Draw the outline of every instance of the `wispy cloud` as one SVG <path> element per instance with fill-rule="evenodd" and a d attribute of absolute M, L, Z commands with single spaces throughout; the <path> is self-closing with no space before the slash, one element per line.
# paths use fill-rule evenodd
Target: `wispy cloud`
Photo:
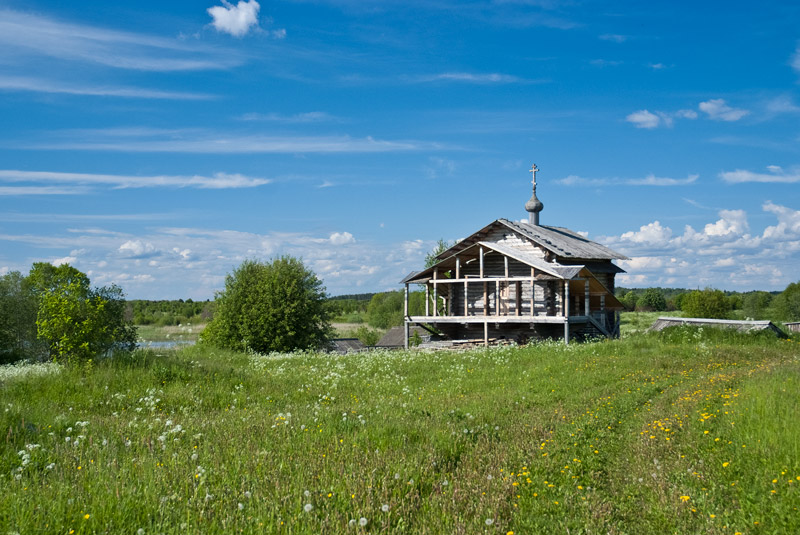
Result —
<path fill-rule="evenodd" d="M 769 173 L 758 173 L 746 170 L 739 169 L 732 171 L 720 172 L 719 177 L 724 181 L 732 184 L 739 183 L 747 183 L 751 182 L 760 183 L 796 183 L 800 182 L 800 169 L 796 169 L 790 172 L 786 172 L 779 166 L 770 165 L 766 167 Z"/>
<path fill-rule="evenodd" d="M 277 113 L 258 113 L 254 112 L 244 114 L 238 118 L 244 121 L 254 121 L 273 122 L 294 124 L 328 122 L 333 122 L 340 121 L 340 119 L 326 112 L 315 111 L 313 112 L 308 112 L 291 115 L 285 115 Z"/>
<path fill-rule="evenodd" d="M 628 36 L 624 35 L 616 34 L 602 34 L 597 37 L 602 40 L 609 41 L 617 43 L 622 43 L 628 40 Z"/>
<path fill-rule="evenodd" d="M 611 185 L 650 186 L 664 187 L 673 186 L 681 186 L 690 185 L 696 182 L 700 175 L 694 174 L 688 175 L 687 178 L 680 178 L 658 177 L 651 174 L 641 178 L 586 178 L 575 175 L 570 175 L 562 179 L 557 180 L 554 182 L 564 185 L 571 186 L 588 185 L 592 186 Z"/>
<path fill-rule="evenodd" d="M 595 59 L 588 61 L 593 66 L 602 68 L 609 67 L 613 67 L 621 65 L 624 62 L 617 60 Z"/>
<path fill-rule="evenodd" d="M 183 71 L 217 69 L 225 69 L 242 63 L 241 57 L 229 50 L 214 48 L 195 43 L 158 37 L 146 34 L 114 30 L 60 21 L 44 16 L 7 9 L 0 9 L 0 57 L 5 57 L 8 62 L 19 62 L 31 54 L 63 60 L 97 64 L 123 69 L 146 71 Z"/>
<path fill-rule="evenodd" d="M 799 45 L 791 59 L 791 66 L 792 66 L 794 70 L 798 71 L 799 74 L 800 72 L 800 47 Z"/>
<path fill-rule="evenodd" d="M 203 100 L 217 98 L 209 94 L 165 91 L 133 87 L 96 86 L 78 85 L 61 81 L 19 76 L 0 76 L 0 90 L 19 91 L 29 91 L 33 92 L 114 97 L 151 99 L 196 100 Z"/>
<path fill-rule="evenodd" d="M 240 1 L 235 5 L 230 3 L 225 0 L 222 0 L 222 6 L 214 6 L 207 9 L 208 14 L 213 18 L 212 24 L 217 31 L 230 34 L 235 37 L 242 37 L 254 29 L 258 27 L 258 13 L 260 9 L 260 5 L 256 0 Z"/>
<path fill-rule="evenodd" d="M 86 185 L 110 185 L 117 189 L 128 188 L 162 187 L 183 188 L 188 187 L 204 189 L 225 189 L 254 187 L 270 183 L 270 179 L 248 177 L 240 174 L 217 173 L 212 176 L 195 175 L 191 176 L 173 176 L 167 175 L 145 176 L 116 175 L 36 171 L 0 170 L 0 181 L 11 182 L 46 182 L 66 183 Z"/>
<path fill-rule="evenodd" d="M 523 81 L 516 76 L 498 73 L 480 73 L 458 72 L 446 72 L 442 73 L 429 75 L 422 75 L 415 77 L 408 77 L 409 81 L 421 83 L 432 82 L 458 82 L 478 84 L 504 84 L 520 82 Z"/>
<path fill-rule="evenodd" d="M 702 111 L 707 114 L 710 119 L 714 120 L 731 122 L 733 121 L 737 121 L 750 113 L 748 110 L 734 108 L 728 105 L 724 99 L 713 99 L 700 103 L 698 107 Z"/>
<path fill-rule="evenodd" d="M 72 195 L 83 194 L 87 192 L 87 188 L 71 187 L 43 186 L 0 186 L 0 196 L 25 196 L 48 195 Z"/>
<path fill-rule="evenodd" d="M 439 149 L 443 148 L 442 144 L 409 140 L 392 141 L 376 139 L 370 136 L 362 138 L 353 138 L 349 136 L 305 136 L 213 135 L 191 130 L 183 131 L 181 136 L 172 136 L 157 132 L 140 134 L 123 129 L 114 139 L 114 130 L 83 131 L 84 140 L 73 140 L 27 145 L 23 148 L 58 150 L 79 150 L 164 153 L 202 153 L 225 154 L 276 153 L 373 153 Z"/>
<path fill-rule="evenodd" d="M 667 127 L 672 127 L 676 118 L 697 119 L 697 113 L 692 110 L 680 110 L 673 112 L 666 112 L 656 111 L 653 113 L 645 109 L 631 113 L 626 117 L 626 121 L 631 123 L 638 128 L 651 129 L 657 128 L 662 126 Z"/>

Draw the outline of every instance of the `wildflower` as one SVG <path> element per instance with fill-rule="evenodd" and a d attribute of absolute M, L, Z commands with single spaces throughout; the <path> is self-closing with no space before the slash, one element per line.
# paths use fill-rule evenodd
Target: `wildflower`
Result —
<path fill-rule="evenodd" d="M 311 493 L 309 492 L 311 491 L 305 490 L 303 494 L 304 494 L 305 497 L 309 497 Z"/>
<path fill-rule="evenodd" d="M 729 462 L 725 462 L 721 465 L 724 467 L 726 467 L 730 464 Z"/>
<path fill-rule="evenodd" d="M 240 511 L 244 509 L 244 504 L 240 502 L 237 504 L 239 511 L 240 509 Z"/>
<path fill-rule="evenodd" d="M 139 528 L 137 531 L 137 535 L 143 535 L 145 534 L 145 530 L 143 528 Z"/>
<path fill-rule="evenodd" d="M 686 502 L 690 500 L 690 497 L 686 495 L 683 495 L 679 498 L 684 502 Z"/>
<path fill-rule="evenodd" d="M 363 527 L 367 525 L 368 521 L 365 517 L 361 517 L 359 520 L 359 525 Z"/>
<path fill-rule="evenodd" d="M 492 518 L 487 518 L 485 521 L 486 526 L 490 526 L 493 525 L 494 521 Z"/>
<path fill-rule="evenodd" d="M 249 491 L 245 491 L 244 496 L 246 499 L 250 499 L 251 497 L 251 492 Z"/>
<path fill-rule="evenodd" d="M 388 504 L 383 504 L 381 508 L 382 512 L 385 512 L 383 513 L 389 512 L 390 508 Z"/>
<path fill-rule="evenodd" d="M 89 515 L 88 513 L 84 515 L 84 519 L 87 520 L 90 518 L 90 513 Z"/>
<path fill-rule="evenodd" d="M 313 505 L 309 503 L 306 503 L 304 507 L 304 511 L 308 513 L 309 511 L 310 513 L 313 509 Z"/>

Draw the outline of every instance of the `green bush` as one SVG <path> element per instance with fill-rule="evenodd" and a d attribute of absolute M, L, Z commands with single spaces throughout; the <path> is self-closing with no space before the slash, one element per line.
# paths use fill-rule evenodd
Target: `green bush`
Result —
<path fill-rule="evenodd" d="M 662 311 L 666 310 L 667 306 L 666 300 L 663 293 L 658 288 L 648 288 L 641 295 L 636 302 L 636 306 L 637 310 L 650 311 Z"/>
<path fill-rule="evenodd" d="M 786 289 L 773 300 L 773 307 L 778 318 L 782 321 L 796 321 L 800 320 L 800 282 L 789 284 Z"/>
<path fill-rule="evenodd" d="M 216 296 L 217 308 L 214 316 L 201 335 L 201 341 L 218 347 L 239 350 L 251 349 L 259 353 L 323 347 L 332 336 L 328 310 L 324 307 L 325 293 L 321 281 L 296 258 L 284 256 L 267 263 L 247 259 L 231 274 L 226 277 L 225 289 Z"/>
<path fill-rule="evenodd" d="M 729 316 L 730 308 L 730 302 L 722 291 L 709 288 L 702 290 L 696 290 L 689 293 L 682 301 L 682 310 L 685 317 L 724 319 Z"/>

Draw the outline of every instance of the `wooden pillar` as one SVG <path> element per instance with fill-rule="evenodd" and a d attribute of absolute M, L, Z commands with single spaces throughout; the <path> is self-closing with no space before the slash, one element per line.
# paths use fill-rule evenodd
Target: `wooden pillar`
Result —
<path fill-rule="evenodd" d="M 407 351 L 409 348 L 409 340 L 410 336 L 409 332 L 410 328 L 410 323 L 407 319 L 404 322 L 404 347 Z"/>
<path fill-rule="evenodd" d="M 515 281 L 515 300 L 516 298 L 515 307 L 515 315 L 520 317 L 522 300 L 521 297 L 521 281 Z"/>
<path fill-rule="evenodd" d="M 588 279 L 585 282 L 585 301 L 584 312 L 586 316 L 590 316 L 590 283 Z"/>
<path fill-rule="evenodd" d="M 456 260 L 455 274 L 455 278 L 458 279 L 460 278 L 460 258 L 456 256 L 455 262 Z"/>
<path fill-rule="evenodd" d="M 501 290 L 500 286 L 501 284 L 500 280 L 497 280 L 495 286 L 495 304 L 496 306 L 495 311 L 495 315 L 499 316 L 501 313 Z"/>
<path fill-rule="evenodd" d="M 569 297 L 570 299 L 569 290 L 569 281 L 564 279 L 564 292 L 565 296 L 564 303 L 564 309 L 563 309 L 565 321 L 564 326 L 564 336 L 565 344 L 569 344 L 570 333 L 569 332 Z"/>
<path fill-rule="evenodd" d="M 468 316 L 469 314 L 468 288 L 468 285 L 467 278 L 465 275 L 464 284 L 464 316 Z"/>
<path fill-rule="evenodd" d="M 409 285 L 410 284 L 406 283 L 404 293 L 404 348 L 407 350 L 409 347 L 409 323 L 408 319 L 409 315 Z"/>
<path fill-rule="evenodd" d="M 407 283 L 405 284 L 404 297 L 404 318 L 407 318 L 409 315 L 409 284 Z"/>
<path fill-rule="evenodd" d="M 438 314 L 438 288 L 437 284 L 438 272 L 438 268 L 434 268 L 433 275 L 433 315 L 435 318 Z M 588 286 L 588 281 L 587 284 Z"/>
<path fill-rule="evenodd" d="M 489 314 L 488 291 L 488 282 L 484 280 L 483 285 L 483 298 L 484 308 L 483 315 L 486 316 Z"/>
<path fill-rule="evenodd" d="M 484 249 L 481 245 L 479 248 L 479 276 L 480 278 L 484 278 Z"/>
<path fill-rule="evenodd" d="M 505 276 L 506 280 L 509 276 L 509 260 L 507 256 L 504 256 L 504 260 Z"/>
<path fill-rule="evenodd" d="M 488 347 L 488 322 L 486 321 L 484 321 L 484 346 L 487 347 Z"/>
<path fill-rule="evenodd" d="M 429 285 L 430 284 L 426 283 L 425 288 L 425 315 L 428 316 L 430 315 L 430 290 Z"/>
<path fill-rule="evenodd" d="M 605 328 L 606 328 L 607 320 L 605 308 L 605 295 L 601 295 L 600 299 L 601 325 Z"/>
<path fill-rule="evenodd" d="M 531 268 L 531 296 L 530 300 L 531 310 L 531 317 L 535 316 L 535 295 L 536 291 L 535 282 L 535 272 L 534 268 Z"/>

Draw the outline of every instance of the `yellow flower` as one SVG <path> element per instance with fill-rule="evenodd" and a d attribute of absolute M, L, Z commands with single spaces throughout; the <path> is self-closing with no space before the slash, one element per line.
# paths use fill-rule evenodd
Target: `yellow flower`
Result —
<path fill-rule="evenodd" d="M 90 518 L 90 513 L 89 515 L 88 513 L 84 515 L 84 519 L 87 520 Z"/>
<path fill-rule="evenodd" d="M 725 462 L 721 465 L 724 467 L 726 467 L 730 464 L 729 462 Z"/>
<path fill-rule="evenodd" d="M 690 497 L 687 495 L 684 495 L 680 496 L 680 498 L 683 502 L 686 502 L 690 500 Z"/>

